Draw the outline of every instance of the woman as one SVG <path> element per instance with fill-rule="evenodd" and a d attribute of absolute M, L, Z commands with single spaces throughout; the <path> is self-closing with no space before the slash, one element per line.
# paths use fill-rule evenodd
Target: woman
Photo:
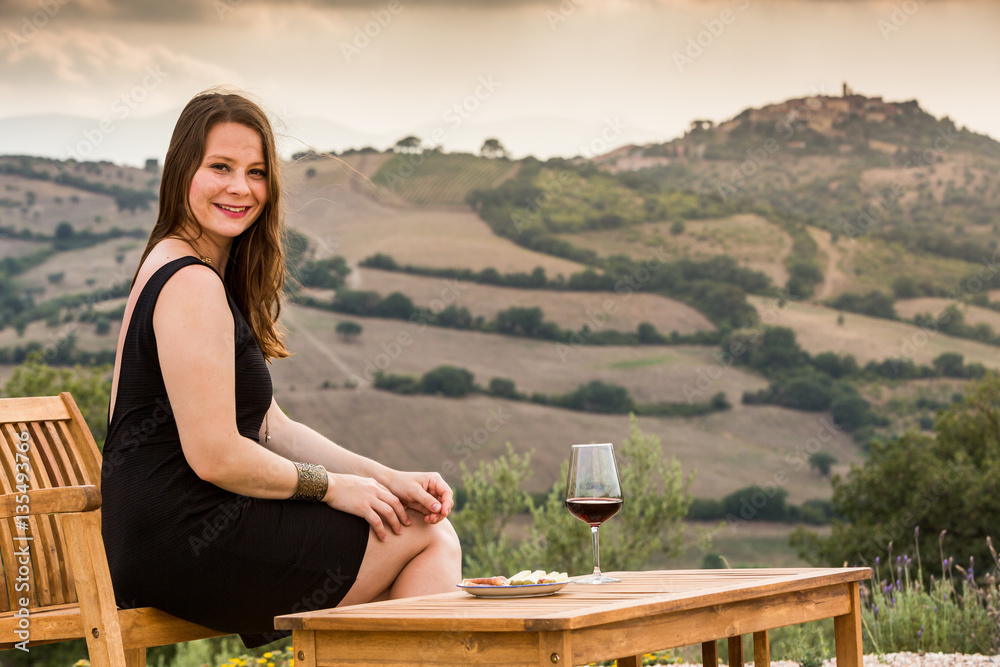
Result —
<path fill-rule="evenodd" d="M 122 607 L 152 606 L 219 631 L 239 633 L 249 649 L 288 635 L 273 629 L 274 615 L 452 590 L 461 577 L 459 541 L 446 518 L 453 505 L 452 491 L 437 473 L 400 472 L 343 449 L 311 429 L 286 417 L 273 400 L 266 361 L 289 356 L 276 325 L 283 281 L 281 188 L 274 136 L 266 116 L 256 104 L 239 95 L 208 92 L 195 97 L 180 114 L 164 164 L 159 215 L 135 276 L 118 343 L 102 475 L 103 533 L 116 596 Z"/>

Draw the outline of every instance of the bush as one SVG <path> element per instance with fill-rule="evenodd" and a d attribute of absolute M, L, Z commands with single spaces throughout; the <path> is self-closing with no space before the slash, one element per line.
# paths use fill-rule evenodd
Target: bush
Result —
<path fill-rule="evenodd" d="M 724 497 L 723 504 L 728 520 L 743 521 L 785 521 L 788 515 L 788 508 L 785 501 L 788 494 L 787 489 L 775 487 L 766 489 L 755 484 L 738 490 Z"/>
<path fill-rule="evenodd" d="M 816 470 L 821 476 L 826 477 L 830 475 L 832 465 L 837 462 L 837 459 L 829 453 L 820 451 L 813 454 L 808 459 L 811 469 Z"/>
<path fill-rule="evenodd" d="M 343 320 L 337 324 L 335 331 L 340 337 L 346 341 L 351 341 L 363 332 L 363 327 L 359 324 L 350 320 Z"/>
<path fill-rule="evenodd" d="M 470 472 L 463 467 L 462 486 L 467 499 L 462 509 L 453 513 L 451 519 L 462 540 L 464 571 L 468 576 L 508 575 L 532 563 L 541 568 L 566 570 L 572 575 L 593 571 L 591 533 L 587 525 L 570 515 L 565 506 L 564 485 L 568 465 L 563 464 L 559 477 L 541 504 L 522 489 L 533 473 L 529 455 L 519 456 L 508 443 L 507 454 Z M 644 434 L 632 416 L 629 436 L 617 451 L 621 463 L 619 473 L 623 495 L 629 499 L 618 514 L 601 527 L 601 560 L 603 569 L 642 569 L 655 552 L 671 558 L 683 552 L 685 519 L 691 502 L 689 488 L 692 476 L 684 477 L 677 460 L 664 458 L 660 441 L 656 436 Z M 514 515 L 530 511 L 532 523 L 526 538 L 516 542 L 508 529 Z"/>
<path fill-rule="evenodd" d="M 946 574 L 927 585 L 923 581 L 921 560 L 905 555 L 892 562 L 891 551 L 884 567 L 877 560 L 874 569 L 874 579 L 862 610 L 865 629 L 865 651 L 887 653 L 895 652 L 981 654 L 993 653 L 1000 645 L 1000 626 L 997 615 L 1000 605 L 1000 590 L 995 573 L 987 574 L 983 588 L 977 587 L 972 571 L 955 564 L 955 558 L 944 559 L 941 569 Z M 993 563 L 1000 567 L 994 556 Z M 917 571 L 912 572 L 915 563 Z"/>
<path fill-rule="evenodd" d="M 724 505 L 721 500 L 708 498 L 693 498 L 686 519 L 694 521 L 712 521 L 724 519 L 726 514 Z"/>
<path fill-rule="evenodd" d="M 474 375 L 466 369 L 448 365 L 443 365 L 425 374 L 421 381 L 421 386 L 424 393 L 431 394 L 439 394 L 449 397 L 456 398 L 463 397 L 475 390 Z"/>
<path fill-rule="evenodd" d="M 523 397 L 517 392 L 515 383 L 510 379 L 496 377 L 492 379 L 489 384 L 488 393 L 491 395 L 503 398 L 516 399 Z"/>
<path fill-rule="evenodd" d="M 422 392 L 423 388 L 419 379 L 412 376 L 386 374 L 381 371 L 377 371 L 374 375 L 373 380 L 373 386 L 377 389 L 402 394 L 417 394 Z"/>
<path fill-rule="evenodd" d="M 562 397 L 559 401 L 560 406 L 583 411 L 610 414 L 623 414 L 634 410 L 635 406 L 625 387 L 595 380 Z"/>
<path fill-rule="evenodd" d="M 834 520 L 831 535 L 826 538 L 800 531 L 794 539 L 803 557 L 817 565 L 840 566 L 845 562 L 869 565 L 886 552 L 890 541 L 898 543 L 918 526 L 923 537 L 919 548 L 927 554 L 938 550 L 934 538 L 944 530 L 950 535 L 945 546 L 949 552 L 972 555 L 979 564 L 993 561 L 984 540 L 996 530 L 996 517 L 1000 515 L 1000 494 L 996 493 L 996 480 L 1000 479 L 1000 379 L 994 373 L 971 385 L 964 399 L 943 409 L 934 425 L 935 437 L 912 430 L 889 442 L 872 442 L 869 458 L 861 465 L 854 465 L 846 478 L 834 477 L 832 506 L 840 520 Z M 942 576 L 940 565 L 924 563 L 924 573 Z"/>

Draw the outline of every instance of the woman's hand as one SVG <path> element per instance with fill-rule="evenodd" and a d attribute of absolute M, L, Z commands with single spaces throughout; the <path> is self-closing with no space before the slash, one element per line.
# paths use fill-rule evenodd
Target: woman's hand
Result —
<path fill-rule="evenodd" d="M 452 490 L 439 473 L 393 471 L 389 476 L 387 486 L 398 499 L 408 508 L 424 514 L 424 522 L 430 524 L 437 523 L 449 515 L 454 504 Z"/>
<path fill-rule="evenodd" d="M 401 499 L 386 487 L 373 479 L 349 474 L 328 473 L 329 487 L 323 501 L 331 507 L 363 518 L 369 523 L 379 539 L 385 541 L 388 535 L 386 525 L 396 534 L 401 534 L 402 525 L 410 523 Z"/>

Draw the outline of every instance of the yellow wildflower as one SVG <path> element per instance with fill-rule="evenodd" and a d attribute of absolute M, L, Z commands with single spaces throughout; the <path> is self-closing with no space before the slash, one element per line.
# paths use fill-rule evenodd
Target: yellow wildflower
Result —
<path fill-rule="evenodd" d="M 263 657 L 268 659 L 272 658 L 272 653 L 270 652 L 265 652 L 263 655 Z"/>
<path fill-rule="evenodd" d="M 275 667 L 275 663 L 271 662 L 268 662 L 267 665 L 267 667 Z"/>

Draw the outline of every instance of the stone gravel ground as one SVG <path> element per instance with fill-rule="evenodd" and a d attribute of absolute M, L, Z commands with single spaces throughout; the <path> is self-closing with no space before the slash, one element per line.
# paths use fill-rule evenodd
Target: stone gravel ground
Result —
<path fill-rule="evenodd" d="M 864 655 L 864 667 L 995 667 L 1000 666 L 1000 655 L 978 655 L 928 653 L 920 654 L 905 652 L 881 655 Z M 792 661 L 771 661 L 771 667 L 800 667 L 799 663 Z M 824 662 L 823 667 L 836 667 L 836 659 L 831 659 Z M 700 665 L 683 664 L 672 667 L 700 667 Z"/>

